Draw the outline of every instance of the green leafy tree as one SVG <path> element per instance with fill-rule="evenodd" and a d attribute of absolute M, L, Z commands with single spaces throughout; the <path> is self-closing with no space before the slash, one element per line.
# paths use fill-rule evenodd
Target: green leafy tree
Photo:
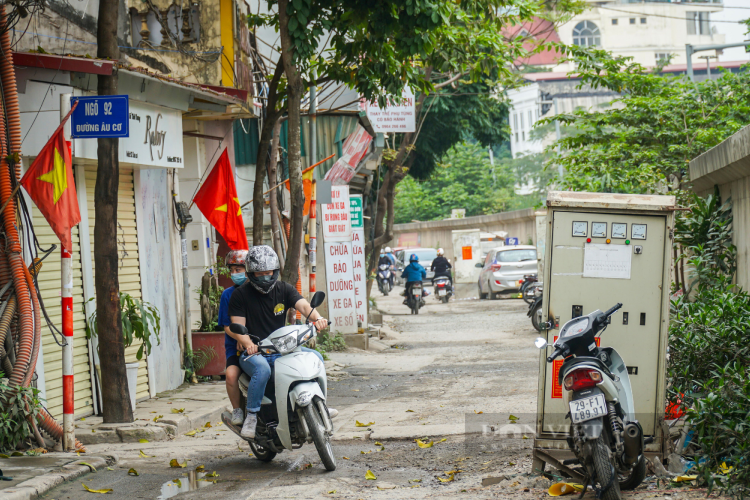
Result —
<path fill-rule="evenodd" d="M 467 216 L 481 215 L 514 209 L 527 203 L 526 198 L 516 196 L 514 190 L 516 175 L 508 168 L 496 163 L 492 167 L 487 149 L 476 143 L 459 143 L 449 150 L 437 164 L 429 179 L 421 181 L 409 175 L 398 185 L 395 203 L 396 223 L 402 223 L 414 220 L 440 220 L 450 216 L 451 210 L 457 208 L 465 208 Z"/>
<path fill-rule="evenodd" d="M 575 128 L 577 132 L 558 141 L 547 150 L 551 154 L 548 167 L 561 163 L 566 173 L 561 185 L 564 189 L 601 192 L 651 193 L 686 189 L 688 162 L 750 123 L 750 74 L 745 71 L 738 73 L 725 72 L 717 79 L 695 84 L 680 77 L 664 76 L 649 72 L 639 64 L 632 63 L 631 58 L 615 56 L 601 50 L 588 50 L 577 47 L 566 47 L 570 57 L 577 65 L 576 73 L 583 85 L 606 88 L 621 94 L 610 109 L 595 111 L 582 110 L 548 119 L 546 123 L 556 119 Z"/>

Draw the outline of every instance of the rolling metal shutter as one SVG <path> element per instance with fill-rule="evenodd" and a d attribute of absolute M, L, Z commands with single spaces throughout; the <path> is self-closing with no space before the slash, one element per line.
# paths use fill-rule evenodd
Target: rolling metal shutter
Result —
<path fill-rule="evenodd" d="M 75 418 L 93 414 L 93 401 L 90 357 L 85 331 L 84 293 L 82 276 L 78 227 L 72 229 L 73 250 L 72 248 L 74 320 L 74 347 L 73 351 L 75 404 Z M 51 322 L 61 331 L 62 327 L 61 306 L 61 243 L 32 201 L 31 208 L 34 230 L 42 248 L 48 248 L 54 243 L 58 247 L 44 260 L 42 269 L 38 278 L 38 284 L 45 307 Z M 56 343 L 50 330 L 42 318 L 42 336 L 46 400 L 45 404 L 52 417 L 61 420 L 63 411 L 62 384 L 62 348 Z M 62 335 L 58 335 L 58 341 L 63 342 Z"/>
<path fill-rule="evenodd" d="M 136 218 L 133 170 L 121 167 L 119 175 L 118 206 L 117 216 L 118 222 L 117 236 L 118 244 L 119 270 L 118 274 L 120 290 L 138 299 L 142 299 Z M 92 256 L 96 251 L 94 241 L 95 214 L 94 193 L 97 173 L 95 166 L 86 166 L 85 171 L 90 237 Z M 149 399 L 148 373 L 145 356 L 139 364 L 136 400 Z M 125 352 L 127 364 L 137 361 L 136 355 L 141 343 L 134 342 Z M 102 369 L 106 368 L 106 363 L 102 363 Z M 91 265 L 95 272 L 95 266 L 93 261 Z"/>

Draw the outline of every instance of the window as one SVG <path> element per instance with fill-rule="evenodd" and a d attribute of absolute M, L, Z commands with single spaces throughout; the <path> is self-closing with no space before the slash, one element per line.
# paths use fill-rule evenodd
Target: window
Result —
<path fill-rule="evenodd" d="M 630 18 L 629 21 L 631 25 L 637 24 L 636 23 L 636 19 L 634 18 Z"/>
<path fill-rule="evenodd" d="M 669 59 L 670 55 L 670 53 L 655 53 L 655 59 L 657 64 L 658 64 Z"/>
<path fill-rule="evenodd" d="M 522 130 L 525 129 L 524 119 L 524 115 L 522 111 L 520 114 L 520 118 L 521 128 Z"/>
<path fill-rule="evenodd" d="M 515 142 L 518 143 L 519 141 L 519 134 L 517 131 L 515 134 Z"/>
<path fill-rule="evenodd" d="M 522 141 L 525 141 L 525 132 L 522 131 L 521 133 L 521 137 Z"/>
<path fill-rule="evenodd" d="M 648 18 L 640 18 L 640 24 L 647 24 L 647 20 L 646 19 Z"/>
<path fill-rule="evenodd" d="M 710 34 L 709 19 L 709 12 L 686 12 L 687 22 L 687 35 L 706 35 Z"/>
<path fill-rule="evenodd" d="M 601 45 L 600 34 L 598 26 L 591 21 L 583 21 L 578 23 L 573 30 L 573 44 L 584 47 L 595 46 Z"/>
<path fill-rule="evenodd" d="M 514 130 L 517 130 L 518 128 L 518 118 L 517 114 L 514 113 L 514 127 L 513 125 Z"/>
<path fill-rule="evenodd" d="M 611 24 L 614 25 L 618 25 L 618 20 L 617 18 L 613 18 L 612 20 L 611 18 Z"/>
<path fill-rule="evenodd" d="M 535 249 L 525 249 L 523 250 L 514 250 L 498 251 L 496 255 L 495 262 L 522 262 L 526 261 L 537 260 L 537 253 Z"/>

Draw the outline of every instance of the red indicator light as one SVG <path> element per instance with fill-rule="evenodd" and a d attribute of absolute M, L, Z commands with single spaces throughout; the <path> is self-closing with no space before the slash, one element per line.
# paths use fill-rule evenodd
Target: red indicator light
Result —
<path fill-rule="evenodd" d="M 587 238 L 586 242 L 589 243 L 591 243 L 592 239 L 591 241 L 591 238 Z"/>

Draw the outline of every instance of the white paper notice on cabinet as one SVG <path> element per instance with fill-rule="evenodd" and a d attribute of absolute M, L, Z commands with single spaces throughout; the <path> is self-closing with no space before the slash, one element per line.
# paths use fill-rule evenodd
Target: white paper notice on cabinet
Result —
<path fill-rule="evenodd" d="M 631 271 L 632 248 L 627 245 L 595 244 L 585 244 L 583 277 L 592 278 L 630 279 Z"/>

